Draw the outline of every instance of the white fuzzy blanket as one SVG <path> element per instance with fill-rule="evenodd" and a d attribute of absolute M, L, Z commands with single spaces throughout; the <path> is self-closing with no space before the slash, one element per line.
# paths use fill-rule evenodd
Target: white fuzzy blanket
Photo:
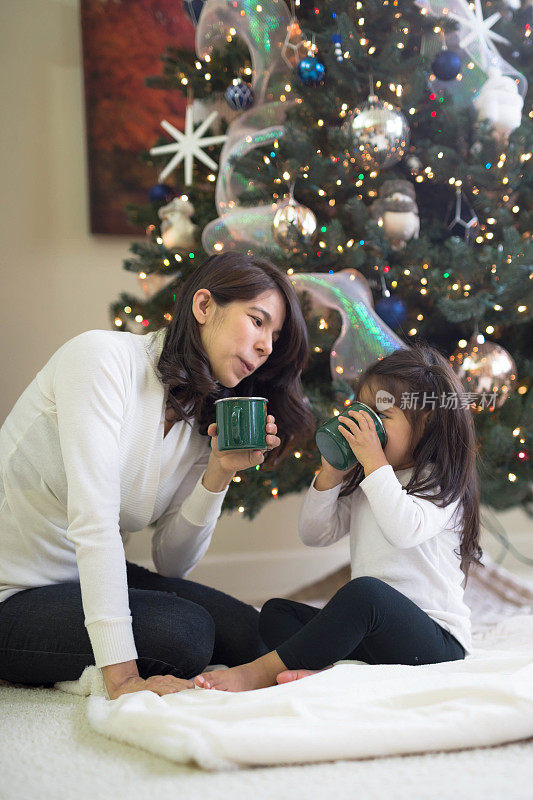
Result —
<path fill-rule="evenodd" d="M 254 765 L 280 765 L 461 749 L 510 742 L 533 736 L 533 590 L 505 570 L 489 561 L 485 570 L 477 569 L 469 580 L 467 595 L 473 618 L 474 653 L 463 661 L 420 666 L 386 665 L 369 666 L 360 662 L 343 662 L 319 674 L 290 684 L 244 693 L 190 690 L 162 697 L 148 691 L 125 695 L 113 701 L 107 700 L 100 670 L 89 666 L 78 681 L 56 684 L 59 690 L 90 695 L 87 710 L 89 722 L 97 732 L 181 763 L 194 762 L 205 769 L 226 769 Z"/>

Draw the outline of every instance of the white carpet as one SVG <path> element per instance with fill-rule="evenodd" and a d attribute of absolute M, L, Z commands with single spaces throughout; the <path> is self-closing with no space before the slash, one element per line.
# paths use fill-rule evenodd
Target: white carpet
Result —
<path fill-rule="evenodd" d="M 335 797 L 359 800 L 532 800 L 533 741 L 475 750 L 301 766 L 246 769 L 235 772 L 209 773 L 179 765 L 141 750 L 105 738 L 93 731 L 86 718 L 86 698 L 47 689 L 21 689 L 0 686 L 0 799 L 5 800 L 177 800 L 330 800 Z"/>
<path fill-rule="evenodd" d="M 296 766 L 243 769 L 236 772 L 206 773 L 196 768 L 180 765 L 142 750 L 101 736 L 90 727 L 87 717 L 87 698 L 50 689 L 31 689 L 0 686 L 0 800 L 91 800 L 95 797 L 117 800 L 140 800 L 164 797 L 192 800 L 225 800 L 251 797 L 256 800 L 331 800 L 332 792 L 356 797 L 361 800 L 463 800 L 531 800 L 533 775 L 533 740 L 498 746 L 456 751 Z M 524 612 L 533 595 L 524 585 L 512 579 L 505 570 L 495 568 L 483 573 L 483 580 L 491 587 L 484 590 L 482 580 L 471 586 L 471 600 L 483 613 L 487 631 L 496 621 Z M 76 681 L 78 691 L 89 692 L 89 688 Z"/>

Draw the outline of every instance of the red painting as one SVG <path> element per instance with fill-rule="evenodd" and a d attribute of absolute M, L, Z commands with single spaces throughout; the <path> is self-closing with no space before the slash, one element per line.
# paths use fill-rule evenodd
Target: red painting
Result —
<path fill-rule="evenodd" d="M 162 132 L 160 121 L 166 119 L 180 129 L 184 127 L 186 99 L 180 92 L 145 87 L 145 77 L 162 74 L 160 57 L 169 45 L 194 51 L 194 28 L 183 8 L 182 0 L 82 0 L 81 6 L 90 202 L 90 228 L 92 233 L 136 235 L 143 232 L 129 224 L 125 210 L 126 203 L 147 204 L 149 188 L 158 182 L 158 170 L 141 162 L 139 154 L 154 145 Z"/>

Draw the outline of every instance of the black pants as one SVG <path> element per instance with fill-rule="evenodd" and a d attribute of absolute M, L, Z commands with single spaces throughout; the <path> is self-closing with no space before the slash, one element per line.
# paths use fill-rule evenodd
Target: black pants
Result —
<path fill-rule="evenodd" d="M 134 637 L 138 653 L 137 663 L 140 676 L 144 678 L 158 674 L 171 674 L 181 678 L 190 678 L 198 674 L 211 662 L 233 666 L 255 659 L 268 651 L 258 634 L 259 613 L 252 607 L 215 589 L 182 579 L 166 578 L 136 565 L 127 563 L 127 576 Z M 0 604 L 0 679 L 28 685 L 52 685 L 58 681 L 78 679 L 85 667 L 95 663 L 85 624 L 79 582 L 67 582 L 20 591 Z"/>
<path fill-rule="evenodd" d="M 372 664 L 396 664 L 416 665 L 464 659 L 466 652 L 459 642 L 408 598 L 384 582 L 372 577 L 359 577 L 349 582 L 337 592 L 322 610 L 304 604 L 282 599 L 273 599 L 266 602 L 260 613 L 259 630 L 262 638 L 271 650 L 275 649 L 288 669 L 322 669 L 339 660 L 357 660 Z"/>

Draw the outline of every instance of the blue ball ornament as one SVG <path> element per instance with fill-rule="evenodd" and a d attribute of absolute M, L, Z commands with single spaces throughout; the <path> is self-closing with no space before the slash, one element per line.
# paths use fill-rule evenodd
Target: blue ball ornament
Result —
<path fill-rule="evenodd" d="M 240 79 L 239 80 L 231 84 L 225 92 L 225 98 L 229 106 L 236 110 L 246 110 L 252 106 L 255 98 L 255 94 L 251 85 Z"/>
<path fill-rule="evenodd" d="M 431 68 L 437 78 L 443 81 L 449 81 L 455 79 L 461 69 L 462 63 L 461 59 L 457 53 L 449 50 L 443 50 L 437 55 L 432 64 Z"/>
<path fill-rule="evenodd" d="M 194 25 L 197 25 L 206 0 L 183 0 L 184 9 Z"/>
<path fill-rule="evenodd" d="M 375 311 L 379 316 L 391 329 L 395 329 L 404 323 L 407 317 L 407 309 L 406 305 L 402 299 L 392 295 L 388 297 L 383 297 L 378 300 L 375 305 Z"/>
<path fill-rule="evenodd" d="M 175 190 L 170 186 L 166 184 L 157 184 L 149 190 L 149 199 L 151 203 L 167 204 L 175 195 Z"/>
<path fill-rule="evenodd" d="M 315 57 L 308 55 L 301 60 L 297 68 L 297 75 L 304 85 L 309 86 L 318 85 L 324 81 L 326 72 L 324 64 Z"/>

